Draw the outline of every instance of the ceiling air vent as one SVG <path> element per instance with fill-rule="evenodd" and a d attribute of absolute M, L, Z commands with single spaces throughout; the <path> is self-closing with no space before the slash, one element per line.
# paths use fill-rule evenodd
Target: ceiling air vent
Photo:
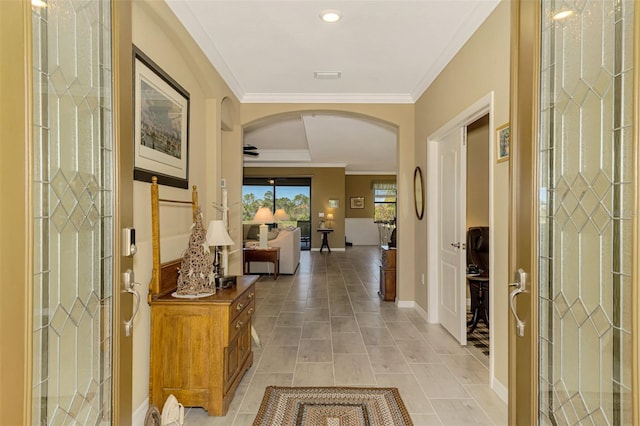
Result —
<path fill-rule="evenodd" d="M 341 77 L 341 72 L 335 71 L 325 71 L 319 72 L 321 71 L 317 71 L 315 72 L 314 73 L 314 78 L 317 79 L 340 79 Z"/>

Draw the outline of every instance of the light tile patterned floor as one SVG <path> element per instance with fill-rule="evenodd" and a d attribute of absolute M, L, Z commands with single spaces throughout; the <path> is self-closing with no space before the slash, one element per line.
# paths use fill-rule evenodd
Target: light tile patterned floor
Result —
<path fill-rule="evenodd" d="M 300 269 L 292 276 L 281 275 L 275 281 L 269 276 L 263 276 L 257 283 L 257 303 L 254 325 L 263 346 L 254 346 L 254 364 L 242 380 L 227 416 L 210 418 L 202 408 L 187 408 L 185 425 L 219 425 L 238 426 L 251 425 L 259 407 L 266 386 L 366 386 L 397 387 L 415 425 L 507 425 L 507 406 L 488 386 L 487 360 L 480 352 L 462 347 L 439 325 L 428 324 L 414 309 L 399 309 L 391 302 L 381 302 L 377 295 L 379 287 L 379 252 L 376 246 L 347 247 L 347 252 L 302 252 Z"/>

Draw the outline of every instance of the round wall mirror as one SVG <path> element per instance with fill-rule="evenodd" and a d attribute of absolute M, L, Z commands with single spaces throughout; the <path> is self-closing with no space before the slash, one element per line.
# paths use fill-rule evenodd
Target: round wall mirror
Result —
<path fill-rule="evenodd" d="M 420 220 L 423 218 L 424 210 L 424 196 L 423 179 L 422 172 L 419 166 L 415 168 L 414 175 L 414 196 L 415 210 L 418 220 Z"/>

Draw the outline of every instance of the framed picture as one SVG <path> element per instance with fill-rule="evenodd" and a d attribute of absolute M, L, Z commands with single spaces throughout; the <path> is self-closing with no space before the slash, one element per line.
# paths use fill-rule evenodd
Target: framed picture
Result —
<path fill-rule="evenodd" d="M 188 165 L 189 143 L 188 139 L 189 119 L 189 93 L 138 49 L 134 47 L 134 180 L 150 182 L 152 176 L 157 176 L 159 184 L 188 189 Z"/>
<path fill-rule="evenodd" d="M 496 129 L 496 142 L 497 162 L 501 162 L 509 160 L 510 140 L 510 131 L 509 122 Z"/>
<path fill-rule="evenodd" d="M 329 199 L 328 206 L 329 204 L 329 208 L 338 208 L 339 206 L 339 200 L 337 199 Z"/>
<path fill-rule="evenodd" d="M 364 209 L 364 197 L 350 197 L 350 208 L 355 209 Z"/>

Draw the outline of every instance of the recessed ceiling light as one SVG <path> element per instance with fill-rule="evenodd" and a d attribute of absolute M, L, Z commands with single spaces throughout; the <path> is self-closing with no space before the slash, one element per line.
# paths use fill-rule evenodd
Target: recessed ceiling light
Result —
<path fill-rule="evenodd" d="M 570 10 L 564 10 L 559 12 L 558 12 L 554 15 L 552 19 L 555 20 L 561 20 L 566 18 L 572 15 L 574 11 Z"/>
<path fill-rule="evenodd" d="M 333 23 L 339 21 L 341 18 L 341 13 L 339 10 L 333 9 L 328 9 L 321 12 L 320 17 L 323 21 L 329 23 Z"/>
<path fill-rule="evenodd" d="M 41 0 L 31 0 L 31 3 L 33 7 L 39 8 L 43 8 L 47 7 L 47 3 L 45 1 Z"/>

